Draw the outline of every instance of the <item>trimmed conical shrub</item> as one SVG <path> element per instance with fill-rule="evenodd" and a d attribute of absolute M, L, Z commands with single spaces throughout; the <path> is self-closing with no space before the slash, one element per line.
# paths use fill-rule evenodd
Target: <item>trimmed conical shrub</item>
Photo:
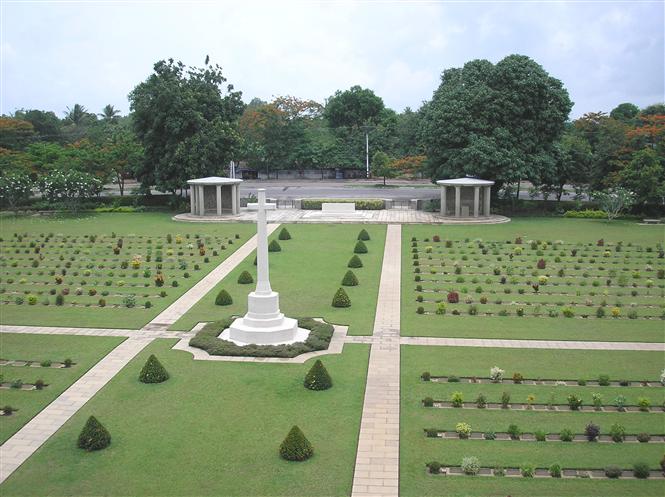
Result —
<path fill-rule="evenodd" d="M 111 436 L 107 429 L 92 415 L 88 419 L 79 436 L 77 444 L 79 448 L 89 451 L 101 450 L 109 446 L 111 441 Z"/>
<path fill-rule="evenodd" d="M 363 267 L 363 264 L 360 258 L 356 255 L 354 255 L 349 261 L 347 265 L 347 267 L 352 268 L 359 268 Z"/>
<path fill-rule="evenodd" d="M 358 240 L 356 244 L 354 249 L 354 253 L 359 254 L 363 254 L 368 252 L 367 246 L 365 244 L 362 240 Z"/>
<path fill-rule="evenodd" d="M 281 457 L 286 460 L 293 461 L 303 461 L 313 456 L 313 447 L 298 426 L 294 425 L 280 446 L 279 452 Z"/>
<path fill-rule="evenodd" d="M 366 241 L 370 240 L 370 237 L 366 229 L 362 229 L 359 233 L 358 237 L 356 238 L 359 240 Z"/>
<path fill-rule="evenodd" d="M 327 370 L 320 360 L 317 360 L 306 375 L 304 382 L 305 387 L 311 390 L 325 390 L 332 387 L 332 380 Z"/>
<path fill-rule="evenodd" d="M 355 274 L 352 270 L 348 270 L 343 278 L 342 283 L 343 286 L 356 286 L 360 283 L 359 282 Z"/>
<path fill-rule="evenodd" d="M 239 276 L 237 282 L 240 284 L 250 284 L 254 282 L 252 275 L 247 271 L 243 271 Z"/>
<path fill-rule="evenodd" d="M 279 235 L 278 236 L 279 240 L 289 240 L 292 238 L 289 232 L 286 228 L 287 227 L 283 227 L 280 231 Z"/>
<path fill-rule="evenodd" d="M 277 240 L 273 240 L 269 243 L 268 247 L 268 251 L 271 252 L 277 252 L 281 251 L 281 247 L 278 241 Z"/>
<path fill-rule="evenodd" d="M 225 306 L 233 304 L 233 300 L 230 294 L 224 289 L 222 289 L 218 294 L 215 300 L 215 304 L 221 306 Z"/>
<path fill-rule="evenodd" d="M 340 287 L 335 294 L 332 301 L 332 307 L 350 307 L 351 303 L 350 299 L 344 289 Z"/>
<path fill-rule="evenodd" d="M 169 377 L 168 373 L 154 354 L 149 357 L 139 375 L 139 380 L 144 383 L 160 383 L 166 381 Z"/>

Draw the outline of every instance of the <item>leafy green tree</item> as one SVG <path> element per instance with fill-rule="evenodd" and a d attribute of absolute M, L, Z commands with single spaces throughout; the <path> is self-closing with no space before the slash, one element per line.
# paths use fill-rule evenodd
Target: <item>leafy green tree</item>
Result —
<path fill-rule="evenodd" d="M 324 115 L 330 126 L 334 128 L 341 127 L 359 127 L 364 125 L 377 124 L 381 115 L 385 108 L 383 100 L 379 97 L 370 89 L 364 89 L 360 86 L 356 85 L 347 90 L 343 91 L 338 90 L 327 101 L 324 111 Z"/>
<path fill-rule="evenodd" d="M 108 174 L 113 177 L 118 186 L 121 196 L 123 196 L 125 191 L 125 183 L 126 179 L 133 176 L 142 163 L 144 159 L 143 149 L 136 139 L 134 134 L 128 130 L 121 128 L 111 136 L 101 148 L 102 160 L 104 167 Z"/>
<path fill-rule="evenodd" d="M 31 141 L 34 135 L 34 126 L 29 122 L 24 120 L 8 117 L 0 116 L 0 147 L 2 148 L 14 150 L 23 150 Z"/>
<path fill-rule="evenodd" d="M 658 204 L 662 205 L 665 197 L 665 170 L 663 166 L 663 157 L 659 157 L 655 150 L 651 148 L 645 148 L 633 154 L 632 159 L 619 173 L 620 184 L 635 193 L 635 200 L 637 204 Z"/>
<path fill-rule="evenodd" d="M 422 135 L 428 159 L 428 171 L 432 179 L 470 175 L 476 175 L 495 180 L 498 186 L 538 177 L 540 171 L 551 162 L 552 147 L 561 134 L 572 105 L 567 92 L 560 81 L 552 77 L 538 64 L 526 56 L 510 55 L 494 65 L 486 60 L 476 60 L 466 63 L 463 68 L 448 69 L 443 72 L 439 88 L 435 91 L 432 99 L 423 109 Z"/>
<path fill-rule="evenodd" d="M 387 178 L 394 178 L 397 174 L 397 170 L 393 166 L 394 160 L 385 153 L 380 150 L 373 155 L 371 166 L 372 171 L 375 176 L 383 177 L 383 184 L 385 187 Z"/>
<path fill-rule="evenodd" d="M 235 124 L 244 109 L 240 92 L 234 91 L 233 85 L 221 86 L 226 82 L 220 66 L 206 64 L 204 68 L 187 67 L 182 63 L 170 59 L 157 62 L 154 66 L 154 72 L 143 82 L 137 85 L 129 95 L 135 133 L 145 150 L 145 161 L 137 173 L 144 186 L 155 185 L 159 190 L 174 192 L 179 188 L 183 188 L 192 176 L 217 174 L 233 158 L 241 142 Z"/>
<path fill-rule="evenodd" d="M 641 110 L 641 114 L 646 116 L 651 115 L 665 115 L 665 104 L 663 103 L 658 103 L 656 104 L 652 104 Z"/>
<path fill-rule="evenodd" d="M 610 117 L 619 121 L 626 123 L 632 123 L 638 114 L 640 110 L 637 106 L 631 103 L 621 103 L 610 112 Z"/>
<path fill-rule="evenodd" d="M 92 175 L 82 172 L 74 170 L 67 170 L 63 171 L 55 171 L 47 175 L 43 176 L 40 180 L 39 188 L 44 198 L 51 202 L 63 202 L 69 210 L 73 212 L 77 211 L 81 201 L 97 195 L 101 192 L 103 185 L 101 181 Z"/>
<path fill-rule="evenodd" d="M 550 194 L 554 194 L 558 203 L 560 202 L 566 184 L 585 185 L 589 178 L 592 160 L 592 154 L 590 144 L 583 138 L 571 132 L 564 134 L 553 150 L 551 165 L 540 170 L 540 175 L 533 182 L 543 196 L 546 197 Z"/>
<path fill-rule="evenodd" d="M 56 142 L 61 140 L 62 136 L 61 129 L 62 124 L 59 118 L 52 111 L 32 110 L 19 110 L 14 115 L 15 118 L 30 122 L 33 127 L 38 139 L 45 141 L 52 141 Z"/>

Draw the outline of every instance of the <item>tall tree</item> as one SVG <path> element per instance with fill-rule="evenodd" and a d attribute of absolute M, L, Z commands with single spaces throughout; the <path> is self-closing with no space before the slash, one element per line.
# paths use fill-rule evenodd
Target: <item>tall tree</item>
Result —
<path fill-rule="evenodd" d="M 104 121 L 115 122 L 119 118 L 120 112 L 117 108 L 116 110 L 113 105 L 109 104 L 104 107 L 99 115 Z"/>
<path fill-rule="evenodd" d="M 467 175 L 476 175 L 495 180 L 498 186 L 536 177 L 542 169 L 551 163 L 552 147 L 561 134 L 572 105 L 567 92 L 560 81 L 552 77 L 538 64 L 526 56 L 510 55 L 495 65 L 485 60 L 476 60 L 466 63 L 463 68 L 448 69 L 443 72 L 440 86 L 424 109 L 422 136 L 425 144 L 429 174 L 433 179 Z"/>
<path fill-rule="evenodd" d="M 360 126 L 377 124 L 380 116 L 385 107 L 382 99 L 376 95 L 369 89 L 364 89 L 357 85 L 347 90 L 343 91 L 337 90 L 335 94 L 328 99 L 325 106 L 324 115 L 331 127 L 360 127 Z"/>
<path fill-rule="evenodd" d="M 241 98 L 241 92 L 235 91 L 233 85 L 222 86 L 226 81 L 219 65 L 207 65 L 203 68 L 187 67 L 182 63 L 170 59 L 157 62 L 154 66 L 154 72 L 143 82 L 136 86 L 129 96 L 135 132 L 145 151 L 145 160 L 137 175 L 145 187 L 154 184 L 159 190 L 173 192 L 185 186 L 188 179 L 195 175 L 207 175 L 219 173 L 234 156 L 241 141 L 236 130 L 237 121 L 244 108 Z"/>
<path fill-rule="evenodd" d="M 621 103 L 610 112 L 610 117 L 624 123 L 632 123 L 634 119 L 640 111 L 638 107 L 631 103 Z"/>
<path fill-rule="evenodd" d="M 60 141 L 61 137 L 61 128 L 62 124 L 54 112 L 38 110 L 33 109 L 31 110 L 20 110 L 15 113 L 14 117 L 31 123 L 37 135 L 36 138 L 43 141 Z"/>
<path fill-rule="evenodd" d="M 0 147 L 13 150 L 22 150 L 30 143 L 34 135 L 34 127 L 30 122 L 20 119 L 8 117 L 0 116 Z"/>

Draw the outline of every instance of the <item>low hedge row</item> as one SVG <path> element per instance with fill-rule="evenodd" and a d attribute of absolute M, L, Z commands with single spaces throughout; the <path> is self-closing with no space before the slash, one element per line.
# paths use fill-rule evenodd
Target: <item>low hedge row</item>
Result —
<path fill-rule="evenodd" d="M 302 210 L 321 210 L 322 206 L 322 203 L 355 203 L 355 208 L 358 210 L 380 210 L 385 209 L 385 202 L 381 199 L 343 199 L 302 199 L 301 206 Z"/>
<path fill-rule="evenodd" d="M 209 323 L 190 340 L 189 345 L 204 350 L 211 355 L 290 358 L 309 352 L 327 349 L 334 331 L 333 326 L 327 323 L 322 323 L 311 318 L 298 318 L 298 326 L 311 331 L 306 341 L 287 345 L 253 345 L 239 346 L 229 341 L 218 338 L 219 334 L 225 329 L 229 327 L 235 318 L 230 317 L 225 319 Z"/>
<path fill-rule="evenodd" d="M 573 210 L 569 210 L 565 212 L 563 217 L 568 218 L 573 218 L 596 219 L 607 219 L 607 212 L 600 210 L 591 210 L 587 209 L 579 211 Z"/>

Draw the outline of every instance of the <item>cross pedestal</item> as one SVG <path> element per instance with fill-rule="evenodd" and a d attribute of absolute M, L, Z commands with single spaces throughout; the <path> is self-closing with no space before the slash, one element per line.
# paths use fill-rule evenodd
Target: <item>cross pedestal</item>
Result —
<path fill-rule="evenodd" d="M 221 333 L 220 338 L 232 341 L 239 345 L 255 344 L 260 345 L 268 345 L 289 344 L 306 340 L 310 330 L 298 328 L 297 320 L 286 317 L 279 310 L 279 294 L 271 289 L 269 278 L 268 243 L 267 238 L 267 210 L 275 208 L 275 204 L 268 204 L 265 200 L 265 189 L 258 189 L 258 204 L 247 204 L 250 209 L 257 210 L 257 281 L 256 290 L 248 294 L 248 310 L 245 316 L 234 321 L 229 328 Z"/>

